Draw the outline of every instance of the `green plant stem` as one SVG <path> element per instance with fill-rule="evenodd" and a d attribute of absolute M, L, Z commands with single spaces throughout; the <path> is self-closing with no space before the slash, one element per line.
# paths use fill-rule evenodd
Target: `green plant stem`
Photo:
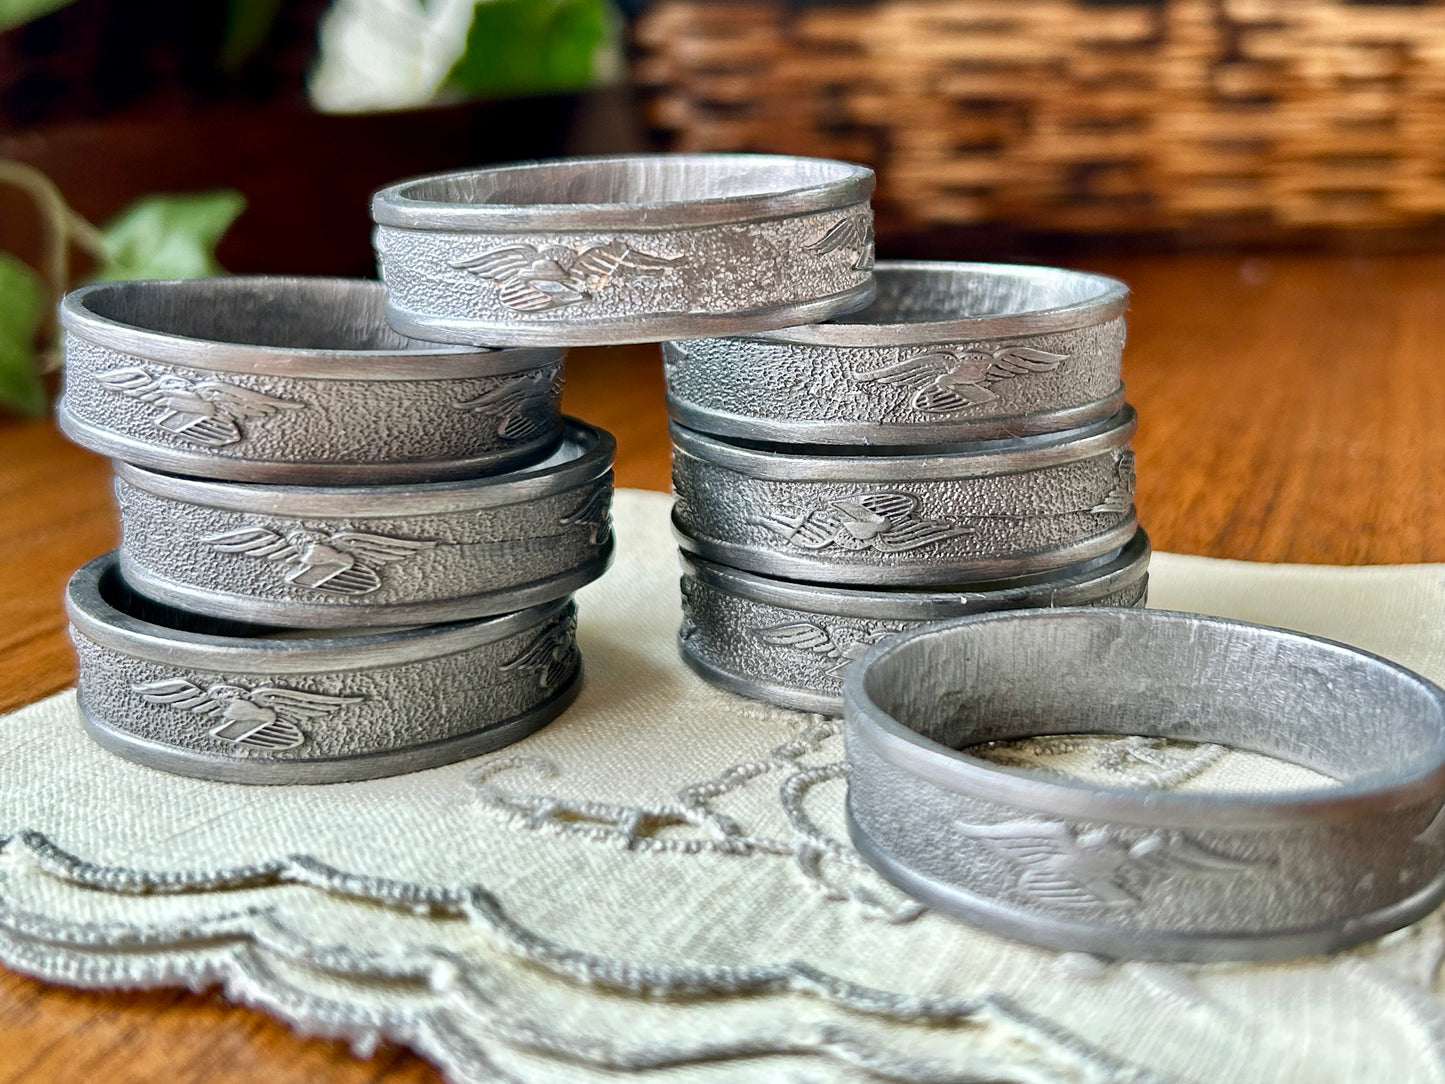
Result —
<path fill-rule="evenodd" d="M 41 220 L 41 274 L 55 302 L 65 294 L 69 284 L 69 249 L 72 244 L 98 259 L 104 256 L 103 238 L 100 230 L 69 207 L 57 186 L 41 171 L 25 163 L 8 159 L 0 159 L 0 184 L 7 184 L 26 193 L 36 205 Z M 48 371 L 56 366 L 58 356 L 53 347 L 45 352 L 44 370 Z M 55 340 L 55 315 L 48 311 L 46 319 L 49 339 Z"/>

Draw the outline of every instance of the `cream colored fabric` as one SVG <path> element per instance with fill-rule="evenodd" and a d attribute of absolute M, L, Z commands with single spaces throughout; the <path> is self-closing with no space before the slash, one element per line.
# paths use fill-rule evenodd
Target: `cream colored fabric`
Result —
<path fill-rule="evenodd" d="M 1441 915 L 1345 955 L 1260 966 L 1123 964 L 1029 948 L 922 910 L 879 879 L 851 851 L 842 826 L 843 769 L 836 721 L 768 708 L 709 688 L 676 659 L 676 569 L 664 495 L 624 491 L 617 496 L 618 562 L 579 598 L 586 691 L 564 718 L 512 748 L 474 761 L 401 778 L 325 787 L 251 788 L 172 777 L 110 757 L 83 737 L 70 692 L 0 718 L 0 961 L 53 982 L 92 986 L 223 985 L 229 997 L 265 1008 L 304 1031 L 346 1035 L 363 1049 L 383 1036 L 411 1045 L 457 1081 L 616 1082 L 620 1068 L 645 1081 L 1155 1081 L 1445 1081 L 1445 1010 L 1437 990 L 1445 940 Z M 1266 566 L 1157 555 L 1153 572 L 1153 604 L 1283 624 L 1358 644 L 1445 679 L 1445 570 L 1437 566 L 1349 569 Z M 1053 768 L 1190 788 L 1289 785 L 1302 775 L 1256 757 L 1124 739 L 1090 744 L 1034 742 L 996 753 Z"/>

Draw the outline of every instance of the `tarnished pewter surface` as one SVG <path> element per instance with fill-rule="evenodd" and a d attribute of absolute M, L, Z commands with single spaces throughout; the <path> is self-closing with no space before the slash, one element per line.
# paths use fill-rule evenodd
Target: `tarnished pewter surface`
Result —
<path fill-rule="evenodd" d="M 562 349 L 478 350 L 409 339 L 389 328 L 383 317 L 384 290 L 377 282 L 322 278 L 228 277 L 198 280 L 100 283 L 68 294 L 60 309 L 67 333 L 65 389 L 59 408 L 60 425 L 74 441 L 106 455 L 160 470 L 218 479 L 339 485 L 436 481 L 504 471 L 543 459 L 561 438 Z"/>
<path fill-rule="evenodd" d="M 400 332 L 437 341 L 480 344 L 571 345 L 657 341 L 661 338 L 773 329 L 827 318 L 863 306 L 873 297 L 872 170 L 844 162 L 770 155 L 681 154 L 619 156 L 526 163 L 411 180 L 382 190 L 373 197 L 374 238 L 382 277 L 388 287 L 387 318 Z"/>
<path fill-rule="evenodd" d="M 682 340 L 662 345 L 670 411 L 676 421 L 703 432 L 746 439 L 854 445 L 962 442 L 1056 431 L 1104 420 L 1124 405 L 1120 373 L 1127 288 L 1106 276 L 1042 267 L 964 263 L 884 262 L 876 266 L 877 296 L 870 306 L 829 323 L 736 337 Z"/>
<path fill-rule="evenodd" d="M 1126 544 L 1135 532 L 1133 455 L 1127 448 L 1136 420 L 1127 408 L 1109 421 L 1067 433 L 927 451 L 912 455 L 851 453 L 819 450 L 814 454 L 750 448 L 672 426 L 675 520 L 682 546 L 706 559 L 769 576 L 820 583 L 876 585 L 935 585 L 1014 577 L 1058 568 L 1103 555 Z"/>
<path fill-rule="evenodd" d="M 683 554 L 681 587 L 683 615 L 678 644 L 684 661 L 706 679 L 733 692 L 794 709 L 834 715 L 843 714 L 842 684 L 847 670 L 868 648 L 893 634 L 931 622 L 1000 609 L 1086 605 L 1134 607 L 1146 604 L 1150 546 L 1142 529 L 1121 551 L 1091 562 L 1019 583 L 980 585 L 952 590 L 863 590 L 794 583 L 751 574 Z"/>
<path fill-rule="evenodd" d="M 1332 952 L 1403 926 L 1437 906 L 1445 888 L 1445 691 L 1399 665 L 1346 646 L 1291 632 L 1192 614 L 1141 610 L 1079 608 L 978 615 L 901 634 L 872 649 L 850 668 L 845 683 L 850 829 L 860 851 L 881 873 L 924 903 L 999 933 L 1055 948 L 1120 957 L 1210 961 Z M 1338 785 L 1289 792 L 1203 793 L 1116 788 L 993 764 L 967 752 L 979 743 L 1055 734 L 1125 734 L 1213 743 L 1279 758 L 1338 780 Z"/>
<path fill-rule="evenodd" d="M 611 557 L 612 438 L 604 432 L 569 419 L 562 447 L 544 463 L 504 475 L 430 485 L 340 488 L 247 485 L 180 478 L 117 463 L 115 485 L 123 535 L 118 562 L 128 582 L 151 597 L 176 607 L 245 621 L 322 628 L 440 622 L 514 611 L 562 597 L 600 576 Z"/>
<path fill-rule="evenodd" d="M 79 663 L 79 698 L 87 729 L 100 744 L 133 761 L 176 773 L 238 783 L 326 783 L 378 777 L 433 767 L 496 749 L 532 732 L 559 714 L 576 694 L 582 670 L 575 642 L 575 607 L 564 599 L 517 613 L 464 623 L 313 639 L 295 639 L 272 630 L 196 619 L 135 598 L 119 580 L 113 553 L 85 565 L 70 581 L 66 602 Z M 210 632 L 184 631 L 200 624 Z"/>

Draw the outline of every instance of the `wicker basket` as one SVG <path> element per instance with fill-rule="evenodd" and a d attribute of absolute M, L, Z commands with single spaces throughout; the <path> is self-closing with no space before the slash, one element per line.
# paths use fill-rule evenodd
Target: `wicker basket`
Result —
<path fill-rule="evenodd" d="M 1445 221 L 1445 4 L 1354 4 L 1331 0 L 1173 0 L 1157 3 L 1088 3 L 1077 0 L 911 0 L 823 7 L 671 0 L 648 10 L 636 23 L 637 79 L 650 93 L 651 120 L 677 149 L 772 150 L 856 159 L 878 168 L 880 232 L 894 233 L 991 224 L 1045 232 L 1096 233 L 1183 231 L 1279 238 L 1389 230 L 1437 238 Z"/>

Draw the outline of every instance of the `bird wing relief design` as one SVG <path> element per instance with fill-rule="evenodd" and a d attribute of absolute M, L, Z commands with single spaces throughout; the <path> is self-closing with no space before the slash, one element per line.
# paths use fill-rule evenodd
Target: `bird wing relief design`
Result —
<path fill-rule="evenodd" d="M 683 256 L 667 257 L 644 252 L 617 238 L 610 242 L 580 249 L 559 245 L 509 244 L 451 261 L 450 266 L 497 284 L 500 302 L 514 311 L 531 313 L 551 311 L 594 299 L 618 276 L 625 273 L 656 274 L 681 261 Z"/>
<path fill-rule="evenodd" d="M 697 588 L 696 581 L 687 577 L 682 577 L 679 582 L 682 614 L 679 630 L 679 639 L 685 641 L 691 639 L 698 631 L 698 627 L 692 616 L 697 604 Z"/>
<path fill-rule="evenodd" d="M 1097 504 L 1089 510 L 1094 514 L 1126 514 L 1133 507 L 1136 483 L 1134 452 L 1126 450 L 1116 450 L 1111 453 L 1113 461 L 1113 484 L 1111 488 Z"/>
<path fill-rule="evenodd" d="M 509 378 L 493 388 L 474 397 L 452 404 L 457 410 L 482 414 L 495 421 L 497 435 L 505 441 L 518 442 L 532 439 L 547 431 L 553 423 L 555 403 L 562 392 L 563 370 L 560 364 Z"/>
<path fill-rule="evenodd" d="M 208 448 L 218 448 L 237 443 L 245 438 L 242 421 L 305 408 L 304 404 L 268 395 L 215 380 L 195 380 L 173 373 L 157 374 L 146 368 L 137 366 L 106 371 L 96 375 L 97 382 L 110 391 L 157 407 L 152 419 L 155 427 L 185 442 Z"/>
<path fill-rule="evenodd" d="M 854 370 L 850 375 L 856 382 L 903 386 L 914 390 L 908 405 L 914 410 L 936 414 L 954 414 L 996 401 L 999 395 L 991 389 L 998 383 L 1028 374 L 1052 371 L 1060 367 L 1071 355 L 1054 353 L 1023 346 L 1007 346 L 990 350 L 984 347 L 926 351 L 870 371 Z"/>
<path fill-rule="evenodd" d="M 591 490 L 576 507 L 559 518 L 558 524 L 565 527 L 579 527 L 587 530 L 589 545 L 603 545 L 612 538 L 611 506 L 614 487 L 609 476 Z"/>
<path fill-rule="evenodd" d="M 216 683 L 204 689 L 186 679 L 169 679 L 155 682 L 133 684 L 131 689 L 145 700 L 202 716 L 214 723 L 208 732 L 213 738 L 233 744 L 270 751 L 288 750 L 299 746 L 307 740 L 301 724 L 328 716 L 349 705 L 364 702 L 365 697 L 318 694 L 272 686 L 249 688 L 238 684 Z"/>
<path fill-rule="evenodd" d="M 1146 894 L 1163 883 L 1185 876 L 1232 876 L 1271 863 L 1267 860 L 1243 860 L 1221 854 L 1178 832 L 1155 831 L 1132 843 L 1123 842 L 1108 827 L 1081 831 L 1066 823 L 1031 818 L 989 825 L 954 822 L 961 834 L 980 841 L 1024 870 L 1017 886 L 1028 896 L 1040 902 L 1069 907 L 1123 908 L 1140 905 Z"/>
<path fill-rule="evenodd" d="M 504 672 L 519 671 L 532 675 L 543 691 L 555 690 L 576 671 L 576 647 L 575 643 L 576 611 L 570 609 L 567 613 L 553 622 L 539 633 L 515 656 L 499 668 Z"/>
<path fill-rule="evenodd" d="M 437 541 L 404 539 L 351 531 L 329 532 L 298 529 L 282 534 L 265 527 L 253 526 L 240 528 L 203 538 L 199 542 L 218 553 L 239 555 L 274 562 L 284 569 L 282 578 L 287 583 L 329 595 L 356 596 L 372 593 L 382 586 L 379 567 L 406 560 L 437 545 Z"/>
<path fill-rule="evenodd" d="M 819 656 L 834 663 L 826 672 L 830 676 L 840 675 L 850 664 L 865 653 L 869 647 L 898 630 L 887 628 L 877 628 L 865 631 L 851 630 L 831 630 L 817 623 L 802 621 L 755 629 L 754 634 L 762 643 L 789 648 Z"/>
<path fill-rule="evenodd" d="M 852 254 L 853 260 L 851 266 L 853 270 L 865 272 L 872 271 L 876 263 L 872 213 L 866 210 L 843 219 L 831 227 L 820 237 L 804 246 L 804 250 L 815 255 L 824 255 L 841 249 Z"/>
<path fill-rule="evenodd" d="M 886 553 L 914 550 L 952 537 L 972 533 L 972 529 L 946 520 L 919 516 L 919 499 L 911 495 L 894 492 L 873 492 L 828 499 L 822 508 L 794 514 L 772 513 L 756 522 L 777 534 L 788 544 L 798 548 L 815 551 L 836 547 L 854 551 L 868 549 Z"/>

